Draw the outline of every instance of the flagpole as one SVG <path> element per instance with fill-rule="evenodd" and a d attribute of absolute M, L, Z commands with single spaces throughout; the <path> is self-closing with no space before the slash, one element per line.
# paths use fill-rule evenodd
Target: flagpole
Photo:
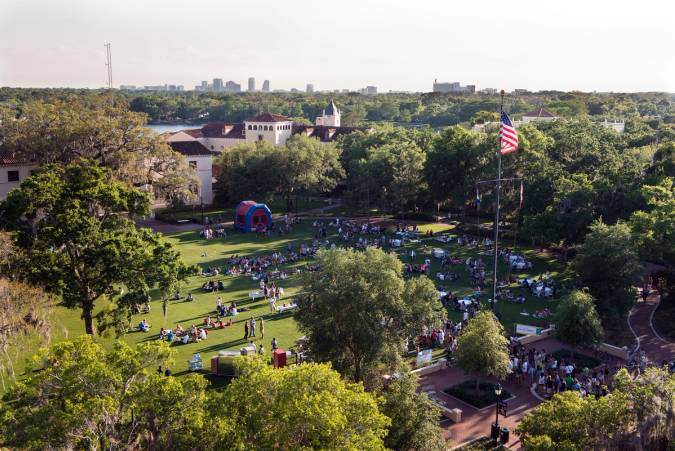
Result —
<path fill-rule="evenodd" d="M 494 254 L 493 271 L 493 287 L 492 294 L 491 309 L 495 312 L 496 297 L 498 281 L 497 277 L 498 259 L 498 243 L 499 225 L 500 203 L 501 175 L 501 143 L 497 152 L 498 159 L 497 168 L 497 176 L 496 185 L 497 183 L 496 198 L 495 216 L 494 225 L 494 241 L 493 250 Z M 504 98 L 504 90 L 501 90 L 500 113 L 500 121 L 503 112 Z"/>

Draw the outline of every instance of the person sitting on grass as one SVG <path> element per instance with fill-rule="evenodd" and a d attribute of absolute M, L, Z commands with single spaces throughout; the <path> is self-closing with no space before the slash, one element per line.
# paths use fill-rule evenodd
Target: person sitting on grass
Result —
<path fill-rule="evenodd" d="M 139 330 L 143 332 L 148 332 L 151 327 L 144 318 L 139 324 L 138 327 Z"/>
<path fill-rule="evenodd" d="M 190 302 L 194 300 L 193 295 L 190 291 L 186 297 L 185 301 L 188 302 Z"/>

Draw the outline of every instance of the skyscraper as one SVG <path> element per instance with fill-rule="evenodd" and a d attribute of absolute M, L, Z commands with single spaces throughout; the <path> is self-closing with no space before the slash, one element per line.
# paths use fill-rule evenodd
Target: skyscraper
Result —
<path fill-rule="evenodd" d="M 224 91 L 228 92 L 241 92 L 241 85 L 231 80 L 226 82 Z"/>
<path fill-rule="evenodd" d="M 219 78 L 214 78 L 213 81 L 213 90 L 216 91 L 222 91 L 223 89 L 223 80 Z"/>
<path fill-rule="evenodd" d="M 314 91 L 314 85 L 310 83 L 306 85 L 306 93 L 313 93 Z"/>
<path fill-rule="evenodd" d="M 253 77 L 249 77 L 248 80 L 248 91 L 250 92 L 254 92 L 255 90 L 255 78 Z"/>
<path fill-rule="evenodd" d="M 268 80 L 264 80 L 262 87 L 262 91 L 265 92 L 270 92 L 270 81 Z"/>

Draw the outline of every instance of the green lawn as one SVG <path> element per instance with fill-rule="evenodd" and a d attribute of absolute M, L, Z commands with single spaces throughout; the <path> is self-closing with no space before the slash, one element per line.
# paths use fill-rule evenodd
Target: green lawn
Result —
<path fill-rule="evenodd" d="M 243 322 L 253 316 L 265 318 L 265 338 L 256 337 L 256 343 L 263 343 L 268 354 L 272 337 L 276 337 L 283 348 L 290 348 L 301 335 L 291 314 L 271 314 L 266 300 L 260 299 L 253 302 L 248 299 L 248 292 L 258 289 L 258 283 L 247 276 L 217 277 L 224 281 L 225 292 L 205 293 L 200 289 L 205 277 L 195 276 L 190 278 L 180 293 L 184 296 L 190 290 L 196 299 L 192 302 L 172 301 L 169 306 L 167 318 L 163 319 L 161 303 L 157 295 L 153 296 L 150 313 L 145 315 L 135 315 L 132 324 L 134 328 L 143 317 L 152 325 L 151 333 L 132 331 L 123 338 L 131 344 L 156 339 L 160 327 L 171 328 L 180 323 L 185 329 L 194 324 L 200 325 L 207 315 L 213 314 L 217 297 L 221 295 L 224 303 L 235 302 L 252 310 L 237 315 L 231 327 L 210 331 L 208 339 L 199 343 L 173 345 L 176 355 L 173 372 L 180 373 L 186 369 L 188 359 L 195 353 L 201 353 L 206 366 L 210 357 L 221 350 L 237 350 L 243 346 Z M 188 231 L 167 235 L 166 239 L 178 247 L 186 263 L 206 266 L 224 266 L 227 257 L 234 254 L 249 255 L 269 254 L 276 251 L 285 251 L 289 242 L 296 250 L 301 243 L 310 243 L 314 237 L 314 230 L 307 220 L 306 223 L 296 227 L 292 234 L 280 237 L 260 238 L 253 234 L 244 234 L 228 231 L 227 238 L 208 241 L 200 238 L 197 231 Z M 548 321 L 519 315 L 524 310 L 530 313 L 547 307 L 553 309 L 558 302 L 527 296 L 526 304 L 520 305 L 503 302 L 498 303 L 497 309 L 507 330 L 511 330 L 516 322 L 540 326 L 548 325 Z M 430 239 L 395 250 L 405 262 L 409 261 L 410 249 L 416 249 L 417 254 L 415 262 L 419 263 L 437 247 L 448 250 L 450 254 L 464 258 L 468 255 L 474 256 L 478 250 L 459 247 L 455 243 L 445 244 Z M 51 340 L 60 340 L 82 334 L 84 330 L 79 311 L 58 307 Z M 431 274 L 436 285 L 457 292 L 460 297 L 471 292 L 469 285 L 470 279 L 462 264 L 451 269 L 462 277 L 458 282 L 448 283 L 439 282 L 434 276 L 440 269 L 440 263 L 432 258 Z M 526 275 L 536 276 L 549 269 L 554 277 L 564 277 L 559 272 L 562 267 L 558 262 L 549 260 L 529 248 L 523 251 L 530 256 L 534 264 L 534 269 Z M 287 302 L 300 291 L 299 276 L 291 274 L 288 279 L 277 283 L 286 290 L 282 302 Z M 452 232 L 452 226 L 444 224 L 430 224 L 419 227 L 423 232 L 430 228 L 436 232 Z M 460 313 L 451 310 L 448 314 L 452 319 L 460 319 Z M 101 337 L 104 343 L 111 344 L 114 337 Z M 335 239 L 335 229 L 329 228 L 329 239 Z M 17 369 L 23 368 L 22 358 L 17 358 Z M 506 265 L 502 265 L 501 271 L 506 273 Z M 306 265 L 304 260 L 296 266 Z M 481 299 L 487 301 L 487 295 Z"/>

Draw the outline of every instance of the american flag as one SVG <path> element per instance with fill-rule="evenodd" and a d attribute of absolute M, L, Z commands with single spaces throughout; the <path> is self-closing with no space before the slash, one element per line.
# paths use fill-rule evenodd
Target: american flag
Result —
<path fill-rule="evenodd" d="M 501 149 L 501 154 L 504 155 L 517 151 L 518 147 L 518 135 L 508 115 L 502 111 L 501 116 L 500 130 L 499 133 Z"/>

